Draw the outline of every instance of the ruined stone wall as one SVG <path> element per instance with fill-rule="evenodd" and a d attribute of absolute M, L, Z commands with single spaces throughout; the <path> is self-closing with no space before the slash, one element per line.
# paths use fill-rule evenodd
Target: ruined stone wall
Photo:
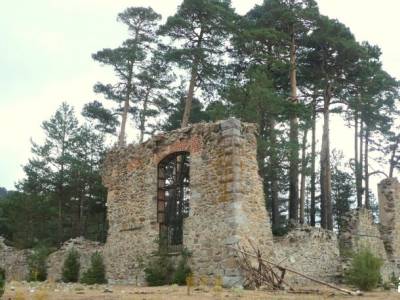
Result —
<path fill-rule="evenodd" d="M 80 276 L 89 268 L 91 259 L 91 255 L 96 252 L 103 253 L 103 247 L 100 243 L 92 241 L 86 240 L 83 238 L 74 238 L 64 243 L 61 248 L 54 252 L 50 254 L 47 259 L 48 273 L 47 279 L 51 281 L 60 281 L 62 276 L 62 268 L 65 260 L 70 249 L 73 248 L 79 253 L 80 269 Z"/>
<path fill-rule="evenodd" d="M 368 249 L 376 256 L 382 259 L 384 263 L 381 270 L 382 276 L 385 281 L 388 281 L 391 275 L 394 270 L 393 265 L 388 258 L 380 231 L 379 230 L 379 224 L 376 224 L 371 211 L 364 208 L 360 209 L 356 209 L 348 213 L 344 219 L 343 230 L 339 236 L 341 253 L 344 272 L 349 267 L 351 255 L 362 249 Z"/>
<path fill-rule="evenodd" d="M 176 130 L 166 134 L 161 134 L 138 146 L 131 145 L 125 148 L 112 151 L 106 159 L 103 177 L 104 184 L 108 189 L 108 216 L 110 226 L 104 252 L 107 265 L 109 278 L 116 281 L 129 282 L 134 281 L 138 272 L 136 261 L 138 257 L 147 258 L 158 245 L 153 241 L 159 236 L 159 225 L 156 218 L 157 168 L 160 161 L 169 154 L 180 151 L 190 152 L 190 182 L 191 192 L 189 217 L 184 220 L 183 244 L 192 254 L 192 268 L 197 275 L 222 276 L 226 284 L 232 285 L 241 280 L 232 251 L 226 246 L 241 242 L 246 243 L 248 238 L 252 239 L 255 245 L 266 251 L 272 244 L 272 235 L 265 207 L 261 181 L 257 171 L 255 126 L 250 124 L 245 124 L 235 119 L 220 122 L 196 124 L 191 127 Z"/>
<path fill-rule="evenodd" d="M 6 277 L 7 281 L 11 281 L 14 280 L 19 281 L 26 280 L 28 276 L 28 271 L 27 258 L 29 254 L 29 250 L 19 250 L 12 247 L 8 246 L 4 243 L 4 238 L 0 236 L 0 266 L 5 269 Z"/>
<path fill-rule="evenodd" d="M 337 236 L 334 232 L 305 225 L 303 225 L 291 231 L 283 237 L 276 238 L 274 244 L 275 262 L 279 262 L 282 266 L 286 266 L 318 279 L 321 279 L 329 282 L 333 282 L 337 281 L 337 277 L 341 274 L 342 269 Z M 308 280 L 287 272 L 286 279 L 291 285 L 310 284 Z"/>
<path fill-rule="evenodd" d="M 399 276 L 400 264 L 400 184 L 396 178 L 387 178 L 378 185 L 378 191 L 380 219 L 381 227 L 380 229 L 386 252 L 389 260 L 396 268 L 396 275 Z"/>

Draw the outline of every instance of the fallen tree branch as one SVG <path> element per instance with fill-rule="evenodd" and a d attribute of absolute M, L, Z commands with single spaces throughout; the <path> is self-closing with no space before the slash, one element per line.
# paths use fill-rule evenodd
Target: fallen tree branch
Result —
<path fill-rule="evenodd" d="M 280 265 L 263 258 L 262 258 L 257 255 L 250 253 L 238 248 L 230 246 L 228 246 L 236 251 L 240 252 L 251 257 L 256 258 L 265 262 L 278 268 L 295 274 L 305 278 L 311 281 L 327 286 L 331 288 L 342 292 L 349 295 L 359 295 L 359 293 L 348 290 L 329 283 L 319 280 L 299 272 L 299 271 L 294 270 Z"/>

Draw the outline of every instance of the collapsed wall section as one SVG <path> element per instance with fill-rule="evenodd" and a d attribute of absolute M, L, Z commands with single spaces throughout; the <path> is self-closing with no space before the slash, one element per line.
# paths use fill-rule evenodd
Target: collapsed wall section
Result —
<path fill-rule="evenodd" d="M 67 241 L 56 251 L 50 254 L 47 259 L 47 279 L 50 281 L 60 281 L 62 278 L 62 270 L 64 262 L 68 255 L 68 253 L 71 249 L 75 249 L 78 252 L 79 256 L 80 267 L 79 272 L 81 278 L 82 274 L 90 267 L 91 261 L 91 256 L 96 252 L 102 254 L 103 250 L 103 245 L 98 242 L 87 240 L 82 237 L 77 237 L 79 238 L 74 238 Z"/>
<path fill-rule="evenodd" d="M 368 249 L 377 257 L 381 258 L 383 262 L 381 270 L 382 277 L 384 281 L 388 281 L 395 270 L 393 265 L 389 259 L 385 249 L 382 237 L 379 229 L 379 225 L 374 222 L 374 218 L 372 213 L 369 209 L 361 208 L 349 212 L 344 218 L 342 231 L 339 236 L 341 255 L 344 273 L 349 268 L 351 261 L 352 254 L 356 253 L 363 249 Z"/>
<path fill-rule="evenodd" d="M 313 277 L 319 279 L 329 282 L 335 282 L 341 274 L 342 269 L 337 236 L 336 233 L 321 228 L 317 228 L 306 225 L 302 225 L 292 230 L 286 235 L 282 237 L 275 237 L 274 244 L 275 261 L 282 265 Z M 287 272 L 285 279 L 289 284 L 294 285 L 310 284 L 309 280 Z"/>
<path fill-rule="evenodd" d="M 4 238 L 0 236 L 0 266 L 5 270 L 6 280 L 11 281 L 15 280 L 18 281 L 26 280 L 28 276 L 28 267 L 27 258 L 30 253 L 30 250 L 19 250 L 12 247 L 5 245 Z"/>

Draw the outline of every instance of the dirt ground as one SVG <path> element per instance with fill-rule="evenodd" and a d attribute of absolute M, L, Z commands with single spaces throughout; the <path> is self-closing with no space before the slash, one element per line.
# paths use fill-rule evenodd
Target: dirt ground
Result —
<path fill-rule="evenodd" d="M 167 300 L 181 300 L 188 299 L 192 300 L 207 299 L 261 299 L 284 300 L 349 299 L 366 299 L 391 300 L 400 299 L 400 294 L 395 291 L 377 291 L 366 293 L 361 296 L 347 296 L 339 292 L 319 287 L 306 287 L 315 290 L 319 288 L 319 292 L 309 293 L 274 292 L 268 291 L 255 291 L 236 289 L 226 289 L 204 286 L 200 286 L 191 288 L 190 295 L 187 294 L 187 288 L 173 285 L 160 287 L 140 287 L 124 285 L 103 285 L 87 286 L 79 284 L 37 283 L 28 283 L 12 282 L 6 285 L 6 291 L 2 299 L 23 300 L 49 300 L 54 299 L 69 300 L 82 299 L 89 300 L 129 300 L 133 299 L 148 300 L 158 299 Z"/>

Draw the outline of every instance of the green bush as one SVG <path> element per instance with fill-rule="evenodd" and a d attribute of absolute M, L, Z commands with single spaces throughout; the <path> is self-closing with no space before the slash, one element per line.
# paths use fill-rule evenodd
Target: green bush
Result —
<path fill-rule="evenodd" d="M 45 247 L 41 246 L 34 248 L 31 254 L 29 255 L 28 260 L 28 281 L 45 281 L 47 277 L 47 265 L 46 260 L 49 253 L 49 249 Z"/>
<path fill-rule="evenodd" d="M 62 281 L 65 282 L 78 282 L 80 266 L 79 257 L 79 253 L 73 248 L 71 248 L 68 252 L 62 268 Z"/>
<path fill-rule="evenodd" d="M 166 248 L 164 247 L 159 247 L 158 251 L 156 251 L 148 261 L 144 270 L 145 274 L 145 278 L 149 286 L 158 286 L 172 283 L 172 278 L 174 270 L 174 266 Z"/>
<path fill-rule="evenodd" d="M 172 256 L 168 253 L 168 249 L 166 245 L 159 241 L 156 242 L 159 244 L 158 250 L 152 254 L 152 256 L 146 262 L 144 270 L 145 274 L 145 278 L 149 286 L 159 286 L 174 283 L 174 284 L 185 285 L 186 283 L 186 278 L 191 274 L 191 270 L 188 264 L 188 260 L 191 255 L 191 253 L 185 249 L 181 252 L 180 258 L 176 266 L 171 257 Z"/>
<path fill-rule="evenodd" d="M 173 282 L 175 284 L 182 285 L 186 285 L 186 280 L 188 276 L 192 273 L 191 269 L 188 264 L 188 260 L 191 255 L 192 254 L 185 249 L 181 252 L 181 257 L 176 268 L 175 273 L 174 271 Z"/>
<path fill-rule="evenodd" d="M 107 280 L 105 276 L 105 267 L 102 256 L 99 252 L 95 252 L 91 257 L 91 264 L 89 268 L 86 272 L 84 272 L 81 279 L 81 283 L 92 285 L 93 284 L 102 284 L 107 283 Z"/>
<path fill-rule="evenodd" d="M 6 282 L 5 274 L 5 270 L 1 268 L 0 269 L 0 297 L 4 294 L 5 288 L 5 280 Z"/>
<path fill-rule="evenodd" d="M 381 259 L 373 255 L 373 253 L 368 249 L 363 249 L 353 255 L 350 269 L 345 275 L 347 282 L 356 286 L 362 290 L 367 291 L 371 290 L 377 287 L 378 284 L 381 277 L 380 273 L 380 269 L 383 263 Z"/>

